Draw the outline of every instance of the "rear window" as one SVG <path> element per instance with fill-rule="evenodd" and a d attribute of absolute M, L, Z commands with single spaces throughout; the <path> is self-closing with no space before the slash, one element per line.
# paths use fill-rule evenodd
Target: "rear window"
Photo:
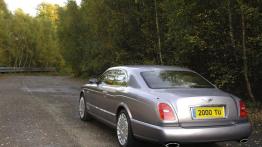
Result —
<path fill-rule="evenodd" d="M 193 72 L 187 71 L 148 71 L 144 72 L 141 72 L 141 74 L 148 86 L 153 89 L 162 89 L 181 88 L 214 88 L 214 86 L 212 85 L 206 80 L 199 75 Z"/>

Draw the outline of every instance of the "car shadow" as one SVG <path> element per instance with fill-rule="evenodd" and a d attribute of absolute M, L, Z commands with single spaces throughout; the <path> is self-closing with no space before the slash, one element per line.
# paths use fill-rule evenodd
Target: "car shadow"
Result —
<path fill-rule="evenodd" d="M 199 143 L 195 144 L 181 144 L 180 147 L 220 147 L 220 146 L 214 143 Z M 138 147 L 167 147 L 164 145 L 162 145 L 154 143 L 144 142 L 146 141 L 140 141 Z M 169 147 L 177 147 L 174 145 L 172 146 L 171 144 Z"/>
<path fill-rule="evenodd" d="M 199 142 L 198 144 L 194 144 L 180 145 L 183 147 L 221 147 L 215 143 L 202 143 L 200 144 Z"/>
<path fill-rule="evenodd" d="M 93 124 L 91 125 L 100 129 L 100 130 L 104 132 L 104 134 L 109 135 L 107 136 L 112 136 L 113 134 L 114 138 L 113 142 L 116 143 L 117 143 L 117 139 L 116 134 L 114 129 L 95 119 L 92 120 L 86 123 L 88 123 Z M 222 147 L 217 144 L 213 143 L 197 143 L 195 144 L 182 144 L 179 146 L 184 147 Z M 140 140 L 138 140 L 136 147 L 166 147 L 165 145 L 161 145 L 156 143 Z M 176 147 L 174 146 L 168 146 L 171 147 Z"/>

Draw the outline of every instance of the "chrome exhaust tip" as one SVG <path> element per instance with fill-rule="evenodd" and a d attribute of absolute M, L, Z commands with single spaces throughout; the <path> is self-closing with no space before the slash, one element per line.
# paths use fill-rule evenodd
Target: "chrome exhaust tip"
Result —
<path fill-rule="evenodd" d="M 180 147 L 180 144 L 178 143 L 169 143 L 165 144 L 165 147 Z"/>
<path fill-rule="evenodd" d="M 248 141 L 248 139 L 243 139 L 238 142 L 242 143 L 247 143 Z"/>

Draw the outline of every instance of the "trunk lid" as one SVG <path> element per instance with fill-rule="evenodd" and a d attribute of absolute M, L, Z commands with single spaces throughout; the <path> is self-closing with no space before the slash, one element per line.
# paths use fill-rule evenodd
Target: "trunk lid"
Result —
<path fill-rule="evenodd" d="M 234 124 L 238 117 L 238 112 L 237 105 L 235 101 L 231 96 L 231 95 L 224 92 L 218 89 L 169 89 L 165 90 L 160 90 L 154 94 L 161 98 L 166 99 L 172 105 L 176 112 L 175 112 L 178 118 L 179 123 L 181 127 L 196 127 L 203 126 L 201 127 L 209 126 L 213 126 L 230 125 Z M 195 112 L 201 108 L 205 108 L 209 109 L 216 108 L 220 108 L 220 110 L 224 111 L 224 118 L 196 118 L 197 112 Z M 214 116 L 214 109 L 213 114 Z"/>

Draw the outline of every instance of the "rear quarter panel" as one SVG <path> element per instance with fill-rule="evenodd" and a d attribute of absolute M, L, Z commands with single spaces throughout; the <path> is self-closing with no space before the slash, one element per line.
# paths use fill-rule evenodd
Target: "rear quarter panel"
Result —
<path fill-rule="evenodd" d="M 145 123 L 155 124 L 155 126 L 158 122 L 157 104 L 158 102 L 157 97 L 154 96 L 150 94 L 139 89 L 129 88 L 128 87 L 127 93 L 121 98 L 123 99 L 119 101 L 122 102 L 118 105 L 120 106 L 124 104 L 127 106 L 131 114 L 130 118 L 134 120 L 141 121 Z"/>

